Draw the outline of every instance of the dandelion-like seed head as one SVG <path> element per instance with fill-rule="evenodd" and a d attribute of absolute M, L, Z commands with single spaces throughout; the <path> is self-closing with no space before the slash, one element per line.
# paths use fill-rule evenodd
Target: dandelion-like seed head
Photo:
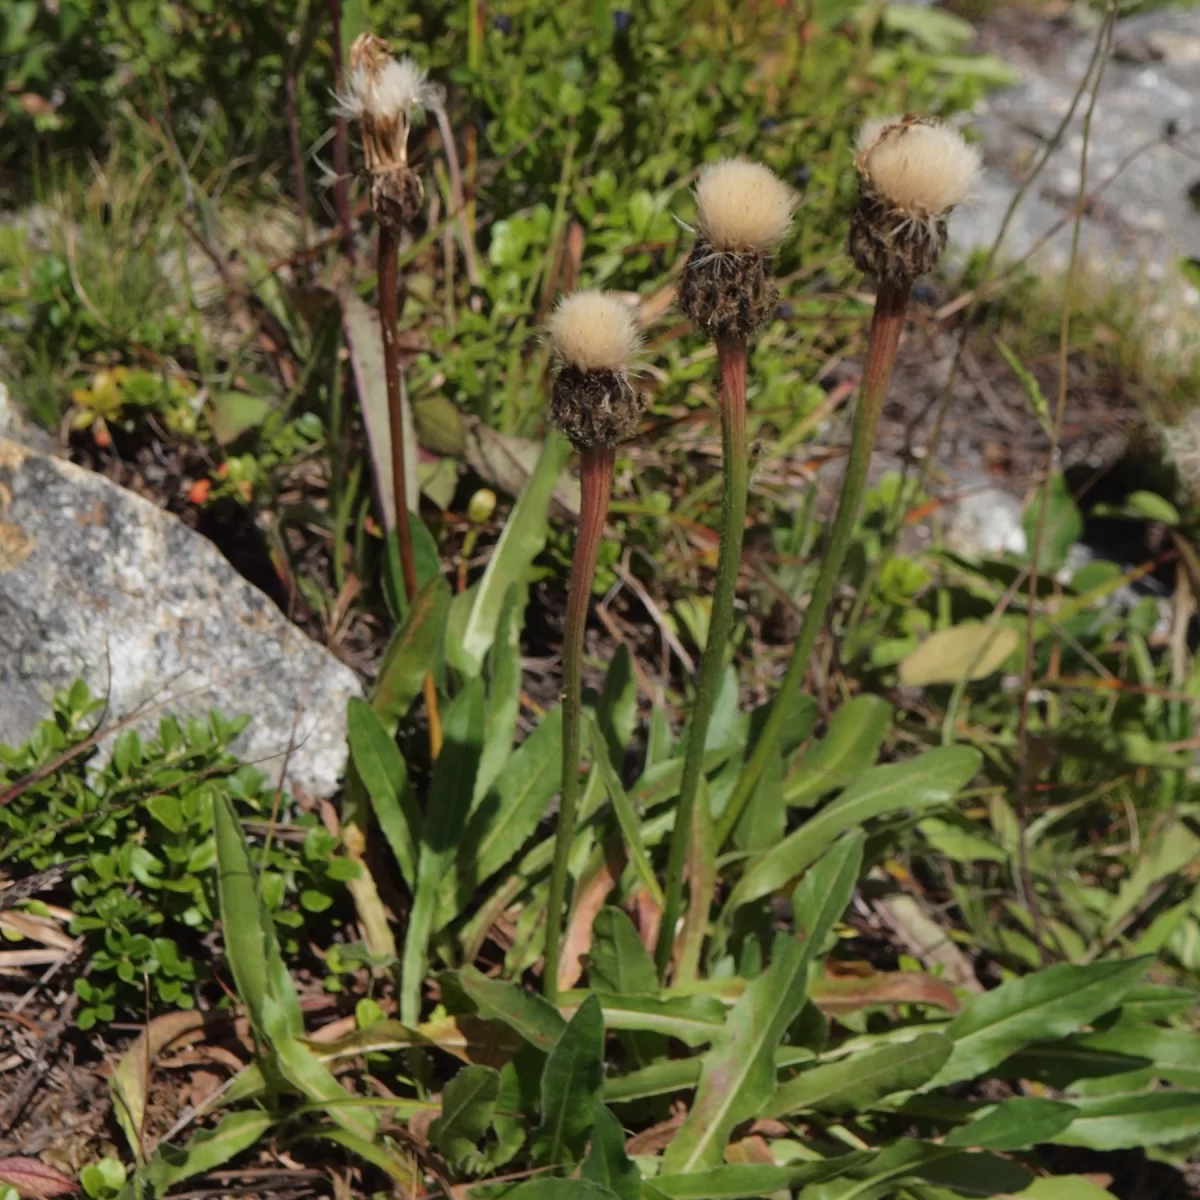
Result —
<path fill-rule="evenodd" d="M 584 290 L 564 297 L 555 308 L 548 321 L 548 333 L 554 353 L 563 364 L 584 371 L 610 370 L 627 371 L 641 341 L 634 315 L 629 306 L 611 293 L 595 290 Z"/>
<path fill-rule="evenodd" d="M 402 118 L 410 124 L 422 117 L 425 111 L 440 108 L 442 101 L 441 90 L 428 80 L 425 70 L 408 56 L 393 58 L 387 43 L 375 35 L 366 32 L 355 39 L 350 52 L 350 75 L 347 87 L 337 95 L 338 111 L 348 119 L 359 120 L 368 117 L 377 122 L 399 122 Z"/>
<path fill-rule="evenodd" d="M 717 252 L 766 252 L 777 246 L 787 233 L 798 201 L 797 194 L 764 164 L 743 159 L 727 159 L 703 167 L 696 186 L 697 224 L 701 235 Z"/>
<path fill-rule="evenodd" d="M 728 159 L 704 167 L 696 185 L 698 236 L 681 277 L 677 296 L 683 313 L 714 341 L 745 339 L 768 322 L 775 310 L 778 293 L 767 259 L 788 232 L 797 202 L 796 193 L 763 164 L 742 159 Z"/>
<path fill-rule="evenodd" d="M 954 207 L 969 198 L 981 166 L 980 150 L 966 142 L 959 133 L 929 118 L 906 117 L 867 120 L 859 135 L 855 162 L 860 178 L 860 199 L 852 221 L 849 249 L 859 268 L 881 279 L 911 280 L 935 266 L 946 244 L 948 216 Z"/>
<path fill-rule="evenodd" d="M 873 189 L 898 209 L 922 216 L 939 216 L 968 198 L 978 176 L 981 160 L 979 149 L 967 143 L 959 133 L 943 125 L 923 120 L 891 120 L 878 118 L 865 123 L 858 139 L 856 164 L 861 174 L 869 179 Z"/>
<path fill-rule="evenodd" d="M 413 124 L 423 118 L 426 111 L 440 109 L 443 104 L 441 90 L 427 80 L 425 71 L 406 55 L 395 59 L 386 40 L 365 32 L 355 39 L 350 50 L 350 69 L 347 87 L 335 97 L 339 114 L 360 124 L 366 171 L 371 181 L 371 204 L 379 219 L 397 225 L 409 224 L 416 215 L 424 198 L 420 178 L 408 165 L 408 139 Z"/>
<path fill-rule="evenodd" d="M 629 367 L 642 342 L 630 307 L 610 292 L 586 290 L 563 297 L 550 316 L 547 329 L 551 346 L 560 367 L 552 390 L 550 412 L 553 421 L 579 451 L 614 448 L 636 432 L 642 409 L 641 398 L 630 380 Z"/>

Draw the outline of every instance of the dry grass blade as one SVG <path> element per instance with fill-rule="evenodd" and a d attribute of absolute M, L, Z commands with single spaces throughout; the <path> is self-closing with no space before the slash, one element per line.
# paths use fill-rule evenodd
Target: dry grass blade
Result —
<path fill-rule="evenodd" d="M 1119 6 L 1110 0 L 1104 22 L 1097 36 L 1096 51 L 1099 61 L 1084 119 L 1080 157 L 1079 183 L 1069 262 L 1064 287 L 1059 339 L 1058 388 L 1046 468 L 1030 555 L 1029 601 L 1026 630 L 1026 648 L 1018 726 L 1018 856 L 1024 902 L 1032 918 L 1032 933 L 1043 967 L 1048 962 L 1048 956 L 1042 933 L 1041 914 L 1029 864 L 1025 816 L 1030 804 L 1030 754 L 1029 731 L 1031 694 L 1033 685 L 1038 607 L 1036 601 L 1040 561 L 1046 529 L 1050 485 L 1062 431 L 1067 399 L 1071 307 L 1078 264 L 1080 234 L 1087 192 L 1088 157 L 1095 109 L 1106 67 L 1111 55 Z"/>

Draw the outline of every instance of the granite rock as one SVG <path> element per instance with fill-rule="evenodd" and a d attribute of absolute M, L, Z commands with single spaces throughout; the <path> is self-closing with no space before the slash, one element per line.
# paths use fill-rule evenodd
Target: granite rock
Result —
<path fill-rule="evenodd" d="M 37 451 L 49 453 L 53 448 L 53 441 L 48 433 L 34 424 L 13 399 L 10 391 L 4 381 L 0 378 L 0 437 L 20 443 Z"/>
<path fill-rule="evenodd" d="M 1108 63 L 1093 116 L 1087 182 L 1091 202 L 1081 223 L 1082 256 L 1107 270 L 1121 268 L 1145 280 L 1160 280 L 1174 274 L 1180 258 L 1200 258 L 1200 215 L 1190 194 L 1200 173 L 1200 8 L 1159 9 L 1119 21 L 1112 60 Z M 975 200 L 955 213 L 950 238 L 959 253 L 992 245 L 1009 202 L 1055 132 L 1086 73 L 1095 42 L 1095 30 L 1056 30 L 1049 34 L 1050 50 L 1036 56 L 1010 44 L 1001 51 L 1022 76 L 1019 85 L 991 93 L 970 123 L 983 137 L 987 167 Z M 1038 245 L 1040 264 L 1054 270 L 1065 266 L 1070 254 L 1072 214 L 1078 197 L 1084 117 L 1088 104 L 1084 95 L 1064 136 L 1012 220 L 1003 248 L 1006 258 L 1020 257 Z M 1189 301 L 1196 303 L 1195 289 L 1184 285 Z"/>
<path fill-rule="evenodd" d="M 150 502 L 79 466 L 0 438 L 0 742 L 20 743 L 47 712 L 52 693 L 83 676 L 97 695 L 108 695 L 110 717 L 120 717 L 150 702 L 185 717 L 216 707 L 228 714 L 249 713 L 253 719 L 234 749 L 277 780 L 285 766 L 288 786 L 312 798 L 334 793 L 346 761 L 345 708 L 362 690 L 353 672 L 295 628 L 265 595 L 242 578 L 211 543 Z M 148 715 L 144 727 L 154 729 L 158 716 Z"/>

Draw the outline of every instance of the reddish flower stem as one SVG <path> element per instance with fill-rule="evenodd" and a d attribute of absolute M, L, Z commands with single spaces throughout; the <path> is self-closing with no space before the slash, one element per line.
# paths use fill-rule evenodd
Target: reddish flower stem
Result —
<path fill-rule="evenodd" d="M 581 500 L 580 520 L 570 575 L 562 656 L 563 704 L 562 782 L 555 848 L 547 910 L 543 990 L 551 1003 L 557 1000 L 560 959 L 570 851 L 574 837 L 580 787 L 582 668 L 583 646 L 593 581 L 610 498 L 616 452 L 609 447 L 580 453 Z"/>
<path fill-rule="evenodd" d="M 732 832 L 755 789 L 776 746 L 787 712 L 805 675 L 819 630 L 825 619 L 852 537 L 866 486 L 878 422 L 890 382 L 910 294 L 911 283 L 882 281 L 877 294 L 859 402 L 855 415 L 851 446 L 836 510 L 819 571 L 783 683 L 734 792 L 716 823 L 715 844 L 718 852 Z"/>

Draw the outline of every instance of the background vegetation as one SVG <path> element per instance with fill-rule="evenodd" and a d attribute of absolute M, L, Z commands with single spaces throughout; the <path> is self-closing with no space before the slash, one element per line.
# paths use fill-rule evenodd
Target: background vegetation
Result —
<path fill-rule="evenodd" d="M 829 0 L 807 6 L 655 0 L 625 10 L 603 3 L 342 4 L 337 38 L 325 3 L 16 2 L 0 13 L 7 216 L 0 230 L 0 368 L 12 392 L 79 460 L 105 467 L 211 535 L 309 631 L 358 669 L 373 691 L 347 713 L 352 765 L 337 821 L 302 811 L 229 752 L 240 721 L 162 722 L 155 739 L 122 730 L 104 767 L 94 757 L 95 699 L 79 684 L 26 745 L 0 751 L 0 873 L 19 887 L 0 896 L 0 928 L 15 946 L 76 944 L 65 1017 L 13 1035 L 0 1181 L 22 1196 L 74 1181 L 91 1197 L 167 1195 L 173 1187 L 251 1188 L 256 1194 L 878 1198 L 1184 1196 L 1200 1126 L 1194 742 L 1194 505 L 1165 469 L 1105 498 L 1058 473 L 1025 507 L 1025 529 L 1041 557 L 955 553 L 939 526 L 947 462 L 884 473 L 871 491 L 834 618 L 776 761 L 728 844 L 691 867 L 716 883 L 713 918 L 683 931 L 689 970 L 661 989 L 648 953 L 695 661 L 706 637 L 718 491 L 712 354 L 671 309 L 697 165 L 729 153 L 759 156 L 802 193 L 796 230 L 778 259 L 782 306 L 753 352 L 750 421 L 758 452 L 737 626 L 709 744 L 708 815 L 720 819 L 812 583 L 826 508 L 817 468 L 840 453 L 836 416 L 851 394 L 871 303 L 843 254 L 856 127 L 868 114 L 963 111 L 1009 72 L 973 49 L 973 28 L 947 11 Z M 649 340 L 645 436 L 625 453 L 595 593 L 618 596 L 593 623 L 590 759 L 567 944 L 579 969 L 560 1011 L 525 989 L 539 970 L 560 734 L 556 673 L 521 669 L 556 654 L 574 503 L 562 446 L 542 441 L 547 354 L 538 334 L 556 294 L 579 284 L 634 293 Z M 337 229 L 337 156 L 330 112 L 336 50 L 367 26 L 390 36 L 444 84 L 469 203 L 460 215 L 434 123 L 416 141 L 430 205 L 405 254 L 407 386 L 420 441 L 422 594 L 406 606 L 376 495 L 368 429 L 380 418 L 368 314 L 372 230 L 355 187 L 350 244 Z M 1020 278 L 937 327 L 931 306 L 982 281 L 979 262 L 958 283 L 929 282 L 919 329 L 967 337 L 1049 447 L 1063 289 Z M 1188 364 L 1148 360 L 1123 304 L 1070 298 L 1071 389 L 1162 402 L 1192 389 Z M 34 1154 L 38 1121 L 57 1121 L 49 1063 L 66 1046 L 97 1078 L 99 1119 L 61 1160 Z M 1070 556 L 1088 521 L 1120 521 L 1140 552 L 1121 562 Z M 429 763 L 419 693 L 426 671 L 437 673 L 450 752 Z M 41 1012 L 58 993 L 26 975 L 4 990 Z M 413 909 L 429 928 L 427 943 L 404 945 Z M 395 1019 L 403 991 L 420 1005 L 420 1021 Z M 365 859 L 344 829 L 370 831 Z"/>

